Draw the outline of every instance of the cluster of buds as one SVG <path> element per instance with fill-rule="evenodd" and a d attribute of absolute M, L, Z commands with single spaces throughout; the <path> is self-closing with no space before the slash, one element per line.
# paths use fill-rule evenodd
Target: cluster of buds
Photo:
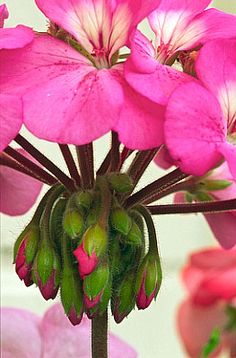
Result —
<path fill-rule="evenodd" d="M 90 319 L 98 315 L 102 315 L 107 309 L 110 302 L 113 316 L 117 323 L 121 322 L 137 305 L 138 309 L 144 309 L 148 307 L 159 291 L 161 280 L 160 260 L 155 239 L 148 228 L 149 238 L 149 246 L 145 237 L 144 218 L 148 226 L 148 222 L 138 207 L 129 209 L 125 208 L 122 204 L 126 195 L 132 192 L 132 184 L 128 175 L 111 173 L 104 176 L 98 177 L 93 190 L 80 191 L 70 194 L 62 187 L 53 188 L 46 196 L 46 206 L 43 198 L 31 222 L 20 236 L 15 245 L 15 255 L 16 271 L 19 277 L 28 285 L 35 283 L 46 300 L 55 298 L 59 289 L 62 304 L 67 315 L 72 324 L 79 324 L 85 312 Z"/>

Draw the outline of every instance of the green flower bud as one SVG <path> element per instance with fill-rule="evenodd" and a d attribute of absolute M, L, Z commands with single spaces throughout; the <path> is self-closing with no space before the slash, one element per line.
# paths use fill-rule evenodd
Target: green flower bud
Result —
<path fill-rule="evenodd" d="M 92 195 L 91 191 L 83 191 L 76 193 L 74 198 L 76 206 L 80 207 L 81 206 L 87 210 L 91 207 L 93 199 L 93 193 Z"/>
<path fill-rule="evenodd" d="M 61 300 L 65 313 L 68 317 L 72 324 L 75 325 L 80 323 L 82 319 L 84 309 L 83 300 L 83 296 L 82 285 L 78 273 L 68 266 L 66 264 L 63 269 L 61 280 L 61 288 L 60 290 Z"/>
<path fill-rule="evenodd" d="M 130 273 L 126 275 L 126 276 L 116 290 L 116 291 L 112 298 L 112 311 L 114 318 L 117 323 L 120 323 L 133 309 L 135 305 L 135 292 L 134 287 L 135 277 L 134 272 L 130 272 Z"/>
<path fill-rule="evenodd" d="M 39 227 L 31 223 L 23 230 L 23 231 L 20 235 L 15 243 L 14 248 L 14 263 L 16 262 L 16 258 L 19 251 L 20 245 L 21 247 L 22 242 L 26 240 L 27 243 L 24 254 L 25 256 L 25 260 L 27 264 L 31 264 L 32 263 L 37 251 L 38 244 L 40 239 L 40 232 Z"/>
<path fill-rule="evenodd" d="M 131 228 L 132 224 L 132 220 L 128 214 L 124 209 L 120 208 L 116 208 L 112 211 L 111 216 L 111 223 L 114 229 L 122 234 L 126 236 L 129 232 Z"/>
<path fill-rule="evenodd" d="M 138 225 L 133 221 L 132 224 L 131 228 L 128 234 L 125 238 L 125 242 L 131 244 L 131 245 L 140 246 L 142 245 L 143 237 L 141 230 L 140 230 Z"/>
<path fill-rule="evenodd" d="M 108 175 L 108 179 L 107 177 L 109 183 L 114 190 L 119 193 L 125 193 L 129 192 L 133 189 L 133 185 L 131 180 L 129 176 L 127 174 L 123 173 L 112 173 Z"/>
<path fill-rule="evenodd" d="M 63 225 L 65 231 L 68 235 L 70 238 L 75 239 L 81 236 L 84 230 L 84 220 L 83 216 L 79 210 L 75 208 L 68 208 L 64 214 Z"/>
<path fill-rule="evenodd" d="M 61 252 L 61 240 L 63 233 L 63 219 L 67 201 L 67 199 L 63 197 L 60 197 L 54 205 L 50 215 L 50 220 L 49 227 L 50 237 L 53 241 L 57 248 L 58 252 Z"/>
<path fill-rule="evenodd" d="M 196 190 L 195 196 L 198 201 L 203 202 L 208 201 L 212 201 L 214 200 L 213 196 L 204 191 L 199 191 L 201 190 L 197 191 Z"/>
<path fill-rule="evenodd" d="M 87 308 L 89 309 L 97 305 L 99 302 L 108 283 L 109 277 L 109 267 L 107 263 L 102 263 L 97 266 L 97 267 L 91 274 L 86 276 L 83 281 L 84 299 Z"/>

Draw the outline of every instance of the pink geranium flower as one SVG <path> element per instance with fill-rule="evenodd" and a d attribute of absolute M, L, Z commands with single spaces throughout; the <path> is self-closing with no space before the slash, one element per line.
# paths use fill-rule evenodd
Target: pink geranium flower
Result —
<path fill-rule="evenodd" d="M 11 216 L 22 215 L 26 213 L 34 204 L 41 190 L 42 186 L 41 182 L 33 178 L 6 166 L 0 165 L 0 180 L 1 184 L 0 195 L 0 211 L 6 214 Z M 28 158 L 32 160 L 32 157 L 28 154 L 22 149 L 18 149 L 19 152 Z"/>
<path fill-rule="evenodd" d="M 22 103 L 20 98 L 17 94 L 13 95 L 5 94 L 2 91 L 0 94 L 0 120 L 1 124 L 0 141 L 0 151 L 4 150 L 4 149 L 18 133 L 21 127 L 22 123 Z M 0 51 L 3 49 L 11 49 L 22 48 L 28 44 L 32 41 L 34 36 L 33 31 L 29 28 L 23 25 L 19 25 L 15 28 L 8 28 L 3 30 L 4 20 L 8 18 L 9 14 L 6 5 L 2 4 L 4 5 L 0 5 Z M 1 70 L 2 73 L 2 67 Z"/>
<path fill-rule="evenodd" d="M 41 319 L 37 315 L 25 310 L 10 308 L 2 308 L 2 351 L 3 357 L 12 358 L 20 357 L 31 358 L 91 358 L 90 337 L 90 321 L 86 318 L 83 319 L 79 326 L 73 327 L 65 316 L 61 305 L 57 304 L 49 308 Z M 133 358 L 137 357 L 137 353 L 128 344 L 111 334 L 109 336 L 109 358 L 119 358 L 121 354 L 128 358 Z"/>
<path fill-rule="evenodd" d="M 165 130 L 166 142 L 171 155 L 184 172 L 198 176 L 202 176 L 220 162 L 224 157 L 227 162 L 234 178 L 236 178 L 236 147 L 232 144 L 235 140 L 236 126 L 236 106 L 235 102 L 236 88 L 236 39 L 218 40 L 208 42 L 200 51 L 199 55 L 196 62 L 196 69 L 197 75 L 201 82 L 193 82 L 181 85 L 174 92 L 169 100 L 166 113 Z"/>
<path fill-rule="evenodd" d="M 221 340 L 220 345 L 214 355 L 216 357 L 222 348 L 230 351 L 230 356 L 234 358 L 236 351 L 236 334 L 235 330 L 226 329 L 229 319 L 226 312 L 227 304 L 235 308 L 236 290 L 236 250 L 225 251 L 221 249 L 206 249 L 191 255 L 188 263 L 183 271 L 182 278 L 189 292 L 189 298 L 182 303 L 178 312 L 178 327 L 181 338 L 186 349 L 190 357 L 195 358 L 199 357 L 202 350 L 210 337 L 213 329 L 218 328 L 221 332 Z"/>
<path fill-rule="evenodd" d="M 29 130 L 39 137 L 52 141 L 63 143 L 84 144 L 97 138 L 112 129 L 118 130 L 122 139 L 122 133 L 129 131 L 130 145 L 138 137 L 145 138 L 151 128 L 154 133 L 158 128 L 155 118 L 156 104 L 149 105 L 147 100 L 132 90 L 123 78 L 123 64 L 114 64 L 119 49 L 128 43 L 128 38 L 139 22 L 159 5 L 160 0 L 150 1 L 138 0 L 91 0 L 87 1 L 79 0 L 70 1 L 66 0 L 37 0 L 36 3 L 49 19 L 70 33 L 66 36 L 76 45 L 76 40 L 84 50 L 77 51 L 66 43 L 46 34 L 36 36 L 34 41 L 24 49 L 12 52 L 6 51 L 1 54 L 0 61 L 3 72 L 0 85 L 2 92 L 10 94 L 21 93 L 23 97 L 24 111 L 24 121 Z"/>

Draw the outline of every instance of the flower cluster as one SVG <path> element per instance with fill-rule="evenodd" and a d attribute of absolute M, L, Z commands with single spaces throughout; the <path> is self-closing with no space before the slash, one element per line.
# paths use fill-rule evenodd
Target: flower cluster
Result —
<path fill-rule="evenodd" d="M 32 205 L 42 187 L 39 181 L 51 186 L 39 205 L 32 220 L 23 231 L 16 243 L 14 256 L 17 273 L 27 286 L 36 283 L 45 299 L 54 298 L 60 288 L 62 302 L 65 312 L 73 324 L 79 324 L 85 311 L 89 318 L 104 314 L 110 301 L 115 320 L 120 323 L 136 305 L 140 309 L 146 308 L 157 295 L 161 281 L 161 271 L 154 224 L 150 215 L 187 212 L 203 212 L 218 240 L 224 248 L 231 249 L 236 243 L 236 145 L 236 17 L 209 7 L 211 0 L 36 0 L 36 4 L 49 20 L 48 32 L 38 33 L 22 25 L 12 29 L 3 28 L 3 22 L 9 16 L 5 5 L 0 5 L 0 64 L 1 68 L 0 81 L 1 154 L 0 161 L 3 179 L 18 170 L 14 180 L 5 181 L 1 210 L 10 215 L 22 214 Z M 23 125 L 38 138 L 58 143 L 68 168 L 69 177 L 18 133 Z M 139 191 L 132 193 L 149 164 L 153 159 L 167 168 L 173 164 L 177 168 Z M 113 136 L 111 148 L 95 176 L 92 141 L 111 131 Z M 147 16 L 155 38 L 152 42 L 137 29 L 138 24 Z M 171 193 L 177 193 L 175 204 L 150 206 L 150 204 Z M 79 164 L 79 171 L 69 148 L 69 144 L 75 145 Z M 15 207 L 11 198 L 16 189 L 19 202 L 24 201 L 25 205 Z M 128 169 L 124 173 L 124 162 L 137 151 Z M 25 150 L 15 150 L 9 144 L 13 140 Z M 144 221 L 148 230 L 148 240 L 145 236 Z M 16 180 L 14 191 L 10 188 Z M 223 229 L 221 221 L 228 224 Z"/>
<path fill-rule="evenodd" d="M 136 302 L 139 309 L 146 309 L 158 293 L 161 282 L 161 269 L 159 256 L 154 235 L 150 226 L 150 215 L 143 206 L 127 210 L 119 203 L 119 197 L 132 189 L 132 185 L 127 175 L 111 173 L 106 177 L 98 177 L 94 190 L 79 191 L 70 196 L 61 185 L 53 186 L 42 200 L 32 220 L 19 237 L 15 244 L 14 259 L 18 276 L 28 286 L 34 283 L 38 286 L 43 296 L 46 300 L 55 298 L 60 286 L 60 294 L 63 307 L 70 321 L 75 325 L 80 323 L 85 311 L 90 319 L 106 311 L 110 300 L 112 307 L 112 312 L 117 323 L 121 322 L 131 311 L 134 307 Z M 149 251 L 145 254 L 145 239 L 143 218 L 147 223 L 149 234 Z M 78 263 L 78 269 L 75 259 Z"/>

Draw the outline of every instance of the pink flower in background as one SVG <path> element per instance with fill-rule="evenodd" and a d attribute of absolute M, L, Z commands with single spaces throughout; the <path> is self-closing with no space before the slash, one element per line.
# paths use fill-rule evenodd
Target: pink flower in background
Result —
<path fill-rule="evenodd" d="M 38 137 L 62 143 L 85 144 L 99 137 L 112 129 L 117 130 L 122 138 L 129 130 L 129 143 L 131 147 L 134 141 L 141 142 L 142 146 L 155 146 L 157 142 L 153 133 L 151 145 L 146 138 L 149 131 L 154 133 L 158 130 L 159 125 L 156 120 L 156 105 L 149 102 L 132 90 L 123 78 L 123 65 L 113 63 L 118 50 L 127 44 L 128 38 L 139 22 L 159 5 L 160 0 L 151 1 L 135 0 L 122 0 L 110 1 L 90 0 L 86 2 L 79 0 L 72 0 L 52 1 L 38 0 L 37 4 L 47 17 L 68 32 L 76 48 L 75 38 L 83 48 L 79 53 L 67 43 L 45 34 L 36 36 L 33 42 L 24 49 L 12 52 L 6 51 L 1 53 L 0 62 L 3 73 L 1 77 L 0 86 L 2 92 L 13 95 L 19 93 L 23 95 L 24 121 L 28 129 Z"/>
<path fill-rule="evenodd" d="M 5 94 L 2 91 L 0 94 L 0 120 L 1 124 L 0 141 L 0 151 L 4 150 L 4 149 L 18 133 L 21 127 L 22 123 L 22 103 L 20 98 L 17 94 L 13 95 Z M 2 4 L 4 5 L 0 5 L 0 51 L 3 49 L 9 49 L 22 48 L 28 44 L 32 41 L 34 36 L 33 31 L 29 28 L 19 24 L 16 28 L 11 28 L 3 29 L 4 20 L 8 18 L 9 14 L 6 5 Z"/>
<path fill-rule="evenodd" d="M 1 183 L 0 198 L 0 212 L 12 216 L 22 215 L 26 213 L 34 204 L 41 190 L 42 186 L 41 182 L 29 176 L 6 166 L 2 165 L 0 167 L 0 179 Z M 32 157 L 28 154 L 22 149 L 18 149 L 19 152 L 28 158 L 32 160 Z"/>
<path fill-rule="evenodd" d="M 221 332 L 221 342 L 215 354 L 219 353 L 221 349 L 228 349 L 231 353 L 231 358 L 235 357 L 236 351 L 236 331 L 225 329 L 229 321 L 226 311 L 227 304 L 235 308 L 236 290 L 236 250 L 225 251 L 217 248 L 215 249 L 208 249 L 200 251 L 191 255 L 188 264 L 183 270 L 182 277 L 185 285 L 189 292 L 189 298 L 182 303 L 179 309 L 177 320 L 179 332 L 184 345 L 190 357 L 195 358 L 199 357 L 202 350 L 209 339 L 213 329 L 218 328 Z"/>
<path fill-rule="evenodd" d="M 167 146 L 171 155 L 180 167 L 182 171 L 192 175 L 201 176 L 218 164 L 224 157 L 228 165 L 230 170 L 234 178 L 236 178 L 236 148 L 233 144 L 235 133 L 236 111 L 235 101 L 236 89 L 236 39 L 229 40 L 217 40 L 209 42 L 200 50 L 199 56 L 196 62 L 196 72 L 201 82 L 197 83 L 196 81 L 179 86 L 173 93 L 168 103 L 166 114 L 165 129 L 165 135 Z"/>
<path fill-rule="evenodd" d="M 2 353 L 4 358 L 14 358 L 18 357 L 31 358 L 91 358 L 90 341 L 90 321 L 86 318 L 83 319 L 80 325 L 75 327 L 69 322 L 64 313 L 61 305 L 57 304 L 47 310 L 42 319 L 29 311 L 11 308 L 2 308 Z M 110 333 L 109 338 L 109 358 L 119 358 L 121 354 L 128 358 L 133 358 L 137 357 L 137 353 L 130 346 Z"/>
<path fill-rule="evenodd" d="M 228 212 L 213 214 L 215 213 L 203 214 L 216 238 L 220 244 L 224 249 L 230 249 L 236 245 L 236 215 L 235 211 L 230 211 L 232 212 Z M 207 193 L 215 200 L 228 200 L 236 198 L 236 182 L 232 176 L 226 163 L 224 163 L 212 172 L 209 175 L 202 179 L 203 183 L 208 181 L 217 183 L 217 181 L 227 181 L 229 184 L 229 186 L 221 190 L 208 190 Z M 178 192 L 175 196 L 175 203 L 182 203 L 186 201 L 186 198 L 184 192 Z M 191 195 L 194 195 L 193 200 L 198 201 L 197 194 L 191 191 Z M 198 179 L 201 181 L 201 178 Z"/>

